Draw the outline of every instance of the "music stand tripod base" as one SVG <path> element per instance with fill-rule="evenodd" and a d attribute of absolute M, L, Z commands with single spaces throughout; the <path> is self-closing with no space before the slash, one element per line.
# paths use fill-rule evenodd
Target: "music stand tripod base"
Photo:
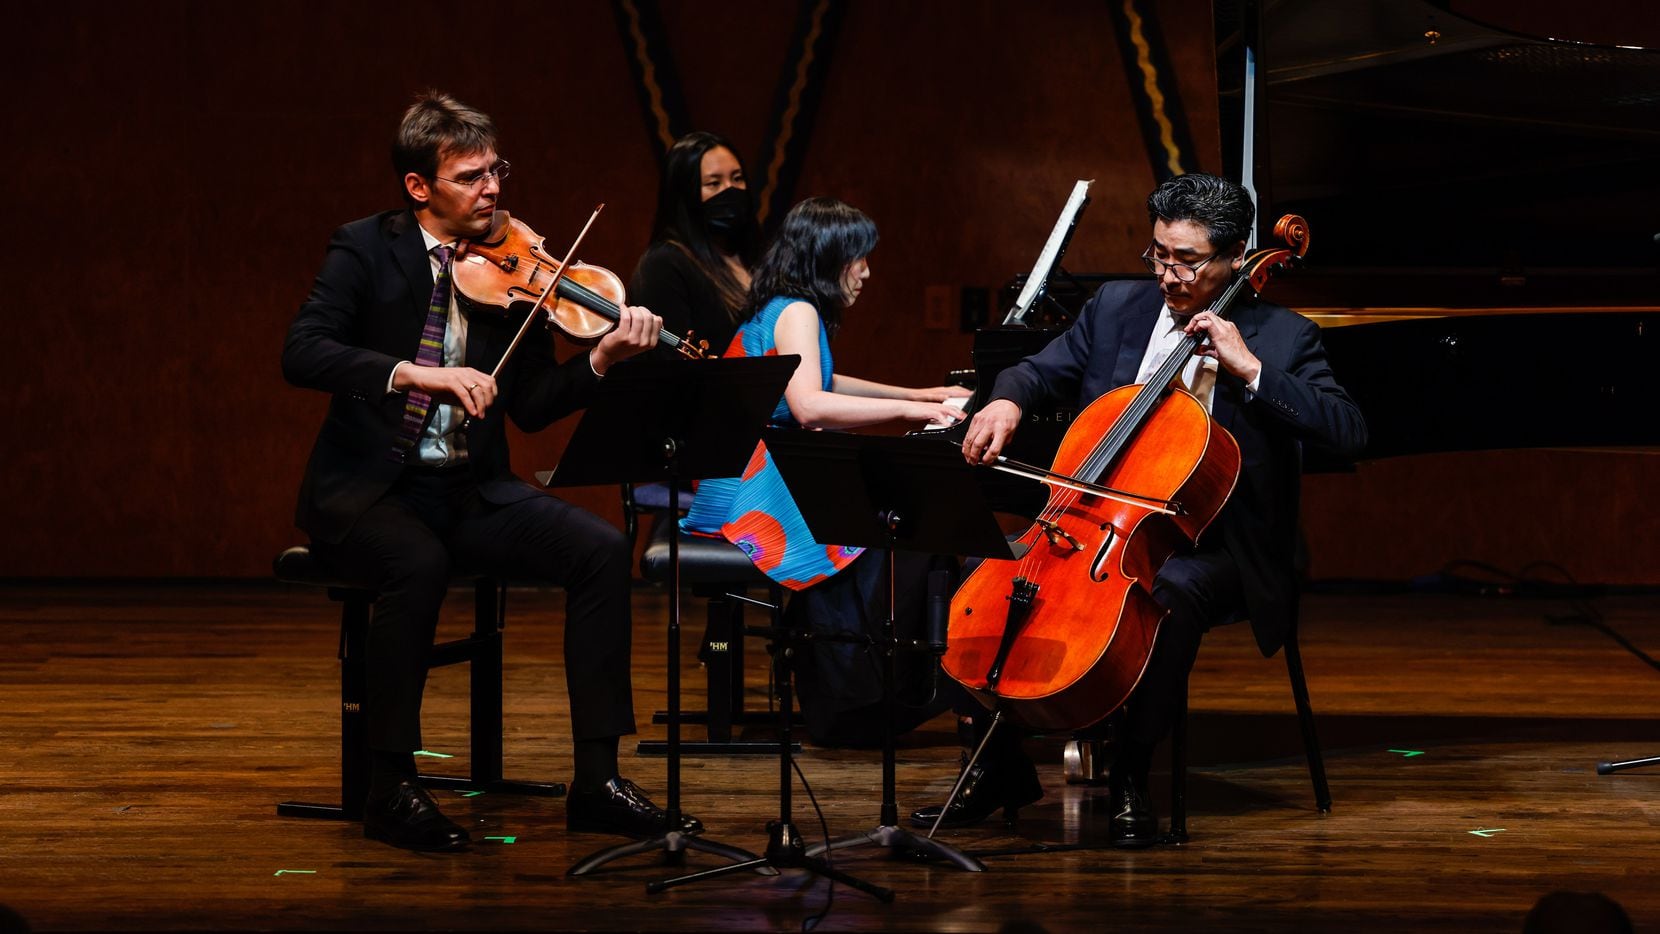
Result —
<path fill-rule="evenodd" d="M 566 872 L 570 876 L 588 875 L 611 861 L 642 853 L 664 851 L 666 861 L 677 864 L 683 860 L 683 852 L 688 849 L 722 856 L 740 865 L 752 864 L 759 859 L 753 853 L 743 849 L 700 839 L 696 836 L 677 831 L 670 831 L 662 836 L 632 841 L 597 851 L 581 859 Z M 765 866 L 754 866 L 755 870 L 762 875 L 778 875 L 777 871 Z"/>
<path fill-rule="evenodd" d="M 849 886 L 887 903 L 894 900 L 893 891 L 842 872 L 823 860 L 807 854 L 805 844 L 792 818 L 793 760 L 793 698 L 790 666 L 786 654 L 786 645 L 801 645 L 803 640 L 780 624 L 778 607 L 773 607 L 774 625 L 767 631 L 771 639 L 767 648 L 772 657 L 774 683 L 778 694 L 777 700 L 779 775 L 779 818 L 768 824 L 768 842 L 763 857 L 647 884 L 647 894 L 655 894 L 680 885 L 713 879 L 743 871 L 772 872 L 786 868 L 803 869 Z"/>
<path fill-rule="evenodd" d="M 549 487 L 667 481 L 671 503 L 677 502 L 683 482 L 740 474 L 800 358 L 794 354 L 771 357 L 700 360 L 637 360 L 609 372 L 572 436 L 559 465 L 543 483 Z M 753 853 L 682 832 L 680 797 L 680 588 L 678 535 L 671 535 L 667 648 L 668 728 L 665 833 L 650 838 L 612 846 L 582 858 L 567 871 L 570 876 L 588 875 L 614 859 L 659 850 L 677 864 L 686 850 L 715 854 L 749 865 L 757 859 Z"/>
<path fill-rule="evenodd" d="M 1660 765 L 1660 757 L 1648 757 L 1631 760 L 1607 762 L 1598 763 L 1596 767 L 1596 773 L 1600 775 L 1607 774 L 1634 768 L 1641 768 Z"/>
<path fill-rule="evenodd" d="M 895 627 L 895 552 L 944 553 L 1009 559 L 1015 555 L 985 500 L 979 477 L 954 446 L 922 447 L 914 439 L 770 429 L 763 434 L 768 450 L 816 540 L 879 549 L 885 553 L 888 593 L 881 641 L 884 718 L 882 802 L 876 828 L 808 849 L 810 858 L 832 850 L 864 846 L 884 846 L 896 854 L 939 859 L 965 871 L 983 872 L 982 862 L 946 843 L 899 828 L 895 786 L 895 660 L 900 646 Z"/>

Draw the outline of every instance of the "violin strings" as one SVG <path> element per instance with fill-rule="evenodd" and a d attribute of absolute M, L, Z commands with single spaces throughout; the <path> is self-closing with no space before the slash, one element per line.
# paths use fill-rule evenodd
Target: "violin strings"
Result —
<path fill-rule="evenodd" d="M 593 303 L 601 306 L 597 308 L 578 302 L 590 311 L 615 322 L 620 321 L 621 309 L 611 300 L 574 280 L 567 274 L 559 279 L 559 285 L 569 284 L 573 290 L 578 290 Z M 531 265 L 533 267 L 528 280 L 534 288 L 535 278 L 538 273 L 557 274 L 556 264 L 544 261 L 540 258 L 533 258 Z M 684 339 L 666 330 L 659 330 L 659 341 L 672 348 L 677 348 L 683 343 Z M 552 308 L 562 298 L 558 294 L 550 296 L 551 302 L 543 302 L 543 309 L 551 314 Z"/>

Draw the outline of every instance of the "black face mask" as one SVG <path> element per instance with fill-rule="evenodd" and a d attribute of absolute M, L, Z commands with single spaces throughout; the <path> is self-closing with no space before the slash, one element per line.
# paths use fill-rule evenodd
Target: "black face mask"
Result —
<path fill-rule="evenodd" d="M 742 228 L 753 215 L 753 209 L 748 189 L 733 186 L 700 203 L 700 214 L 705 225 L 713 233 L 720 235 L 729 235 Z"/>

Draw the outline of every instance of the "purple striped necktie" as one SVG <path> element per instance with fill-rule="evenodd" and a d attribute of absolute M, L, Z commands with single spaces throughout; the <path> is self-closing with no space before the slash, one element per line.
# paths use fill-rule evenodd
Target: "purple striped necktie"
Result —
<path fill-rule="evenodd" d="M 443 362 L 443 350 L 451 293 L 450 274 L 453 249 L 445 244 L 434 249 L 439 261 L 439 270 L 436 276 L 419 347 L 414 363 L 418 366 L 441 366 Z M 432 405 L 430 394 L 417 390 L 410 390 L 407 396 L 406 405 L 398 437 L 391 452 L 393 459 L 402 461 L 417 444 L 427 421 Z"/>

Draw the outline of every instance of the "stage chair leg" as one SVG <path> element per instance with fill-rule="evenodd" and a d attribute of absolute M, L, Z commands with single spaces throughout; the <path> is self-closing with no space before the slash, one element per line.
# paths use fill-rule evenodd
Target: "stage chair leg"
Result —
<path fill-rule="evenodd" d="M 740 601 L 717 597 L 708 602 L 706 631 L 709 640 L 706 646 L 706 706 L 707 720 L 706 739 L 711 743 L 731 742 L 733 721 L 732 712 L 731 673 L 734 666 L 732 650 L 734 645 L 734 632 L 741 633 L 743 606 Z"/>
<path fill-rule="evenodd" d="M 504 727 L 502 670 L 504 658 L 501 626 L 505 604 L 505 587 L 492 579 L 480 579 L 475 584 L 474 657 L 469 665 L 471 757 L 470 773 L 474 783 L 484 787 L 499 782 L 503 776 L 502 732 Z"/>
<path fill-rule="evenodd" d="M 505 582 L 490 577 L 475 581 L 475 620 L 473 632 L 465 642 L 446 643 L 444 647 L 463 646 L 465 657 L 469 673 L 470 769 L 467 778 L 421 774 L 420 779 L 428 788 L 463 791 L 467 790 L 561 798 L 567 791 L 565 783 L 510 780 L 504 778 L 504 703 L 503 696 L 504 634 L 507 587 Z"/>
<path fill-rule="evenodd" d="M 371 611 L 371 603 L 360 594 L 330 594 L 342 603 L 339 656 L 341 687 L 341 712 L 340 803 L 336 805 L 297 801 L 280 802 L 276 809 L 279 816 L 358 821 L 362 819 L 368 789 L 371 761 L 363 706 L 366 690 L 365 646 Z"/>
<path fill-rule="evenodd" d="M 1176 844 L 1182 844 L 1188 841 L 1186 821 L 1187 736 L 1188 728 L 1188 711 L 1187 686 L 1184 681 L 1180 695 L 1181 699 L 1174 721 L 1171 734 L 1171 814 L 1169 828 L 1161 842 Z"/>
<path fill-rule="evenodd" d="M 728 617 L 729 623 L 727 638 L 726 698 L 723 708 L 728 740 L 736 727 L 740 732 L 745 721 L 744 712 L 745 638 L 745 604 L 735 600 L 734 612 Z M 743 592 L 747 595 L 747 587 Z"/>
<path fill-rule="evenodd" d="M 1330 813 L 1332 802 L 1323 762 L 1323 756 L 1315 728 L 1314 718 L 1307 690 L 1295 624 L 1284 648 L 1289 678 L 1298 716 L 1310 774 L 1314 788 L 1317 806 L 1321 813 Z"/>

